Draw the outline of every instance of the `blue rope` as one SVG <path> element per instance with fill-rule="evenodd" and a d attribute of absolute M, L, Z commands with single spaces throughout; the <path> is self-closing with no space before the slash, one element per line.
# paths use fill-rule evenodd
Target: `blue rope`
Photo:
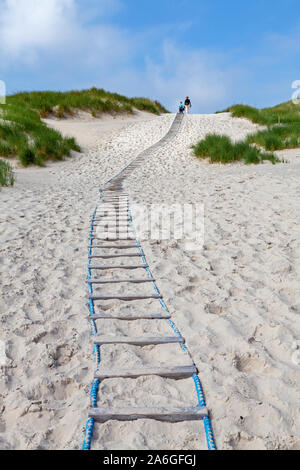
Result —
<path fill-rule="evenodd" d="M 95 422 L 93 418 L 89 418 L 86 424 L 85 432 L 85 436 L 83 445 L 82 450 L 86 451 L 91 449 L 91 446 L 94 428 Z M 100 384 L 100 380 L 95 380 L 92 385 L 90 396 L 91 400 L 91 404 L 93 408 L 97 408 L 98 393 Z M 91 260 L 90 256 L 92 255 L 93 239 L 94 221 L 97 211 L 98 207 L 96 207 L 92 217 L 91 223 L 90 238 L 89 261 L 89 267 L 91 264 Z M 95 345 L 93 350 L 95 366 L 98 367 L 101 361 L 100 349 L 100 345 Z M 91 325 L 92 335 L 94 338 L 97 334 L 97 327 L 95 321 L 91 318 Z M 95 310 L 94 301 L 90 299 L 89 304 L 89 311 L 91 316 L 95 315 Z M 92 297 L 93 292 L 93 288 L 92 283 L 88 283 L 89 291 Z M 90 280 L 92 276 L 91 269 L 88 269 L 88 280 Z"/>
<path fill-rule="evenodd" d="M 82 449 L 84 451 L 90 451 L 91 449 L 91 444 L 94 426 L 95 423 L 93 418 L 89 418 L 86 424 L 85 435 L 84 441 Z"/>

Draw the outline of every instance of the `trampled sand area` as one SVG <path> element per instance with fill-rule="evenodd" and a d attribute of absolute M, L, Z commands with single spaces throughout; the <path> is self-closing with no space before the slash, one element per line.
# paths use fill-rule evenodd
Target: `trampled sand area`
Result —
<path fill-rule="evenodd" d="M 219 449 L 300 449 L 299 399 L 299 354 L 292 349 L 299 339 L 300 288 L 300 239 L 299 226 L 300 204 L 300 149 L 278 153 L 290 163 L 245 166 L 241 164 L 210 165 L 193 157 L 190 146 L 209 132 L 224 133 L 239 141 L 257 127 L 243 119 L 234 119 L 228 114 L 187 116 L 177 137 L 134 172 L 124 185 L 132 203 L 197 203 L 205 205 L 205 242 L 201 252 L 188 251 L 184 240 L 174 241 L 144 240 L 143 246 L 155 278 L 196 363 L 205 392 L 217 443 Z M 165 135 L 175 115 L 152 116 L 140 112 L 135 118 L 91 120 L 84 116 L 76 119 L 48 122 L 66 134 L 77 138 L 84 151 L 63 162 L 50 164 L 45 168 L 16 169 L 16 186 L 0 192 L 0 275 L 1 285 L 0 308 L 0 340 L 5 343 L 6 365 L 0 369 L 0 448 L 5 449 L 81 449 L 93 375 L 91 337 L 86 303 L 87 245 L 90 217 L 98 201 L 98 189 L 144 150 Z M 131 423 L 111 422 L 95 427 L 93 449 L 206 449 L 202 423 L 165 424 L 152 421 L 139 421 Z M 151 403 L 180 403 L 183 397 L 194 406 L 196 396 L 187 384 L 151 377 L 129 383 L 125 380 L 103 382 L 100 393 L 101 405 L 147 405 L 146 397 L 152 391 Z M 103 355 L 104 364 L 125 366 L 131 354 L 125 348 L 119 356 L 112 346 Z M 155 362 L 163 353 L 150 346 L 141 359 Z M 139 322 L 130 324 L 130 334 L 137 336 L 148 328 Z M 115 322 L 111 331 L 103 324 L 104 334 L 125 333 Z"/>

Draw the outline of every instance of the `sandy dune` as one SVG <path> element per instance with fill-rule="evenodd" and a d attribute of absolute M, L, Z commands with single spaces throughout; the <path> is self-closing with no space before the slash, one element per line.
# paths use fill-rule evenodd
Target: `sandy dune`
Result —
<path fill-rule="evenodd" d="M 205 205 L 205 242 L 202 252 L 187 251 L 184 241 L 144 241 L 143 246 L 159 286 L 196 362 L 205 391 L 218 447 L 222 449 L 300 449 L 299 396 L 299 365 L 293 354 L 293 343 L 300 339 L 299 326 L 300 300 L 299 282 L 300 240 L 299 234 L 300 150 L 282 153 L 291 162 L 275 165 L 245 166 L 238 164 L 223 166 L 209 165 L 194 158 L 189 147 L 208 132 L 223 133 L 240 140 L 256 127 L 247 121 L 221 115 L 192 115 L 186 118 L 176 139 L 153 157 L 127 180 L 125 188 L 132 202 L 144 204 L 159 203 L 196 203 Z M 87 315 L 86 296 L 87 241 L 90 217 L 97 203 L 99 188 L 146 148 L 161 138 L 171 126 L 174 115 L 155 117 L 142 114 L 133 120 L 49 121 L 65 134 L 74 135 L 84 148 L 84 153 L 42 169 L 18 169 L 15 188 L 2 190 L 0 194 L 0 322 L 0 338 L 5 344 L 7 366 L 0 368 L 0 447 L 6 449 L 79 449 L 82 444 L 93 372 L 91 339 Z M 133 423 L 111 423 L 95 426 L 94 449 L 206 449 L 202 423 L 167 424 L 141 421 Z M 142 378 L 137 381 L 113 380 L 102 383 L 99 396 L 102 405 L 143 404 L 150 389 L 153 403 L 167 402 L 196 404 L 196 396 L 188 379 L 181 382 L 163 381 L 158 378 Z M 179 354 L 177 347 L 148 347 L 137 353 L 134 347 L 103 347 L 103 364 L 151 363 L 168 362 Z M 116 322 L 108 324 L 103 323 L 103 334 L 128 333 L 137 336 L 153 327 L 146 322 L 133 324 L 126 330 Z"/>

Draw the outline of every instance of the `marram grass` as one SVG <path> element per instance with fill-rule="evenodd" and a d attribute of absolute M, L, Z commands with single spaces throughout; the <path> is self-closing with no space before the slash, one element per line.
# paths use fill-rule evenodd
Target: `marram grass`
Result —
<path fill-rule="evenodd" d="M 246 142 L 238 142 L 236 143 L 232 142 L 230 138 L 226 136 L 214 134 L 208 134 L 206 138 L 197 143 L 193 148 L 196 156 L 203 159 L 207 159 L 208 157 L 210 163 L 230 163 L 238 161 L 242 161 L 246 164 L 257 164 L 267 160 L 274 164 L 280 160 L 273 154 L 264 152 Z"/>
<path fill-rule="evenodd" d="M 73 114 L 74 110 L 83 110 L 89 112 L 95 117 L 104 113 L 111 113 L 115 114 L 128 113 L 132 114 L 135 109 L 147 111 L 154 114 L 166 113 L 167 111 L 159 102 L 144 98 L 130 98 L 114 93 L 108 92 L 102 89 L 93 88 L 88 90 L 64 92 L 42 91 L 44 92 L 29 92 L 19 93 L 7 98 L 9 103 L 21 106 L 25 106 L 38 111 L 41 117 L 46 117 L 53 113 L 60 118 Z"/>
<path fill-rule="evenodd" d="M 92 116 L 97 117 L 103 113 L 120 114 L 124 113 L 132 114 L 135 109 L 147 111 L 157 115 L 168 111 L 159 103 L 146 98 L 130 98 L 100 89 L 93 88 L 89 90 L 64 92 L 28 92 L 20 93 L 7 97 L 7 105 L 0 105 L 0 155 L 7 158 L 17 156 L 23 166 L 34 165 L 42 166 L 48 160 L 58 161 L 70 155 L 71 151 L 81 151 L 74 138 L 65 138 L 57 131 L 48 127 L 41 119 L 53 114 L 59 118 L 63 118 L 73 114 L 78 110 L 83 110 L 90 112 Z"/>
<path fill-rule="evenodd" d="M 237 117 L 246 118 L 256 124 L 266 126 L 265 129 L 252 134 L 247 138 L 247 142 L 263 147 L 269 151 L 273 151 L 300 147 L 300 106 L 290 101 L 273 107 L 260 109 L 245 105 L 234 105 L 226 109 L 224 112 L 231 112 L 233 117 Z"/>
<path fill-rule="evenodd" d="M 22 165 L 27 166 L 31 164 L 42 165 L 48 160 L 61 160 L 66 156 L 70 155 L 71 150 L 80 151 L 80 147 L 77 144 L 74 139 L 64 139 L 60 133 L 48 127 L 42 122 L 38 113 L 32 109 L 18 105 L 7 104 L 0 106 L 1 117 L 0 126 L 0 156 L 10 157 L 17 156 L 22 164 Z"/>

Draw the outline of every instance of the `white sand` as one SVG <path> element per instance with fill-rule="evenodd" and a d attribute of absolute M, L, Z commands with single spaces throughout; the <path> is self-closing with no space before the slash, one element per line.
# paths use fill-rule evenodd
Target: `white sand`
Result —
<path fill-rule="evenodd" d="M 143 246 L 159 286 L 197 364 L 211 413 L 217 444 L 220 449 L 300 449 L 298 402 L 299 368 L 292 360 L 292 343 L 300 339 L 299 328 L 300 297 L 299 284 L 300 239 L 299 234 L 300 150 L 283 152 L 290 164 L 247 166 L 237 164 L 224 166 L 207 164 L 196 159 L 188 147 L 210 131 L 225 133 L 239 140 L 256 128 L 250 122 L 221 115 L 191 115 L 185 121 L 178 137 L 131 176 L 125 185 L 132 202 L 146 203 L 195 202 L 205 204 L 205 245 L 203 251 L 196 253 L 186 251 L 184 242 L 144 242 Z M 0 339 L 6 343 L 7 367 L 1 368 L 0 397 L 0 447 L 6 449 L 74 449 L 81 448 L 93 373 L 91 338 L 88 321 L 86 274 L 89 219 L 97 203 L 98 188 L 130 162 L 143 149 L 154 143 L 166 133 L 173 119 L 173 115 L 154 117 L 144 114 L 133 120 L 61 121 L 51 122 L 66 134 L 76 136 L 86 152 L 42 169 L 18 170 L 15 188 L 4 188 L 0 194 L 0 279 L 1 283 L 0 314 L 1 322 Z M 96 426 L 93 442 L 94 449 L 206 449 L 202 423 L 167 424 L 140 421 L 133 423 L 111 423 Z M 99 405 L 197 404 L 191 380 L 177 382 L 154 378 L 142 378 L 135 381 L 106 381 L 100 386 Z M 177 346 L 144 348 L 111 346 L 103 349 L 102 361 L 104 366 L 179 362 L 183 365 L 186 359 Z M 153 331 L 153 323 L 139 322 L 124 326 L 114 321 L 97 325 L 106 334 L 122 333 L 136 335 Z M 154 327 L 167 334 L 169 326 L 165 323 Z M 110 308 L 116 310 L 118 303 L 110 303 Z"/>

